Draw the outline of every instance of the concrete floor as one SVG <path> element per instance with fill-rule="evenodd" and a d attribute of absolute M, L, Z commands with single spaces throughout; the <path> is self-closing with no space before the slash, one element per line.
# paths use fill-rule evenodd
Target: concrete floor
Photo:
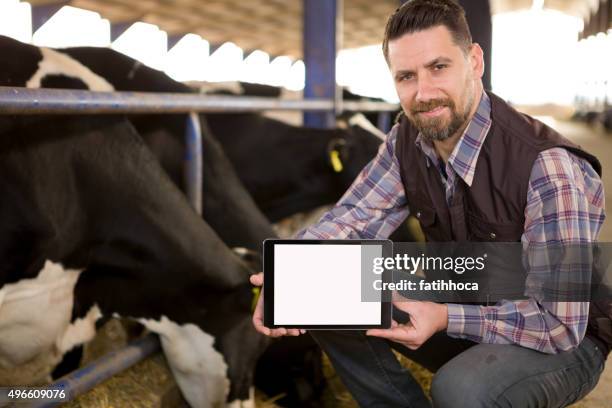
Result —
<path fill-rule="evenodd" d="M 612 242 L 612 133 L 606 133 L 601 127 L 590 127 L 579 123 L 554 121 L 547 118 L 538 118 L 543 120 L 563 134 L 563 135 L 579 145 L 587 151 L 597 156 L 603 167 L 603 178 L 608 219 L 605 222 L 599 237 L 599 241 L 604 242 Z M 612 407 L 612 356 L 607 361 L 607 365 L 597 386 L 588 396 L 573 407 L 578 408 L 603 408 Z"/>

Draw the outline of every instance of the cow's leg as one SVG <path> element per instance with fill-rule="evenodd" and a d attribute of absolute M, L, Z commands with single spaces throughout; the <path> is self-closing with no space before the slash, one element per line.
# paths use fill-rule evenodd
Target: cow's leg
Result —
<path fill-rule="evenodd" d="M 249 389 L 249 395 L 247 399 L 237 399 L 230 401 L 227 405 L 228 408 L 254 408 L 256 407 L 255 402 L 255 390 L 253 386 L 252 385 Z"/>
<path fill-rule="evenodd" d="M 246 315 L 239 324 L 233 325 L 231 329 L 215 336 L 205 332 L 193 324 L 180 325 L 163 316 L 159 321 L 148 319 L 137 319 L 146 327 L 160 336 L 164 352 L 175 378 L 185 398 L 192 407 L 207 407 L 228 402 L 230 407 L 239 408 L 247 408 L 254 407 L 254 398 L 253 375 L 258 356 L 267 345 L 269 340 L 255 331 L 252 325 L 250 316 Z"/>
<path fill-rule="evenodd" d="M 216 346 L 224 355 L 228 365 L 228 374 L 231 381 L 228 401 L 234 404 L 231 406 L 245 408 L 254 406 L 254 394 L 253 383 L 256 363 L 259 357 L 270 342 L 268 338 L 256 332 L 252 325 L 251 316 L 247 314 L 239 323 L 235 325 L 229 330 L 216 336 Z"/>
<path fill-rule="evenodd" d="M 157 333 L 160 337 L 162 346 L 172 372 L 185 398 L 192 408 L 204 408 L 224 404 L 229 393 L 230 381 L 227 376 L 227 365 L 222 354 L 213 347 L 215 340 L 212 336 L 206 333 L 194 324 L 187 324 L 179 325 L 164 316 L 158 321 L 147 319 L 138 319 L 141 323 L 151 331 Z"/>
<path fill-rule="evenodd" d="M 64 376 L 68 374 L 77 369 L 80 365 L 83 355 L 83 346 L 77 346 L 69 351 L 63 356 L 61 361 L 53 370 L 50 377 L 54 380 Z"/>
<path fill-rule="evenodd" d="M 147 319 L 138 319 L 143 325 L 160 336 L 163 349 L 173 374 L 186 400 L 195 408 L 228 404 L 232 408 L 255 408 L 253 380 L 253 373 L 257 357 L 268 340 L 254 333 L 249 319 L 245 319 L 243 324 L 237 326 L 217 339 L 193 324 L 178 325 L 164 317 L 158 321 Z"/>

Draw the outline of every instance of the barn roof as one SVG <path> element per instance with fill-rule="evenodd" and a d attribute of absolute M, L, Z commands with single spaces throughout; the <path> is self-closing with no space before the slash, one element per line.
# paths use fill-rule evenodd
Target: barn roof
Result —
<path fill-rule="evenodd" d="M 296 58 L 302 58 L 302 0 L 114 0 L 74 0 L 70 1 L 50 0 L 28 0 L 32 5 L 63 4 L 98 12 L 113 24 L 126 27 L 133 22 L 141 21 L 157 25 L 171 37 L 175 37 L 190 33 L 198 34 L 215 46 L 231 40 L 245 50 L 261 49 L 272 55 L 286 55 Z M 377 44 L 381 42 L 385 23 L 388 17 L 399 4 L 399 0 L 343 0 L 343 16 L 341 49 Z M 598 0 L 545 0 L 545 7 L 552 8 L 582 17 L 589 13 L 589 7 Z M 531 8 L 532 0 L 492 0 L 493 13 Z"/>

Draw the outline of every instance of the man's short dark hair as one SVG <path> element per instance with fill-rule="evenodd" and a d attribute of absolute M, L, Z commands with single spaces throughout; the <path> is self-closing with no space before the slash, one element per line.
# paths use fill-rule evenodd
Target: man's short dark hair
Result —
<path fill-rule="evenodd" d="M 462 7 L 454 0 L 410 0 L 405 3 L 394 12 L 390 17 L 386 25 L 383 43 L 383 52 L 386 60 L 388 61 L 388 49 L 389 41 L 399 38 L 405 34 L 421 31 L 441 25 L 446 27 L 450 32 L 454 41 L 466 54 L 472 43 L 472 37 L 465 17 L 465 13 Z"/>

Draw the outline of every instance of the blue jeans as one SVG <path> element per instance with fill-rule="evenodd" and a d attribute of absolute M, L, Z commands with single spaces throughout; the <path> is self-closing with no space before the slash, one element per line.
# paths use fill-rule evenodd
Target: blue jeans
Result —
<path fill-rule="evenodd" d="M 536 407 L 562 407 L 579 400 L 595 387 L 605 364 L 604 355 L 588 337 L 574 350 L 553 355 L 543 353 L 514 345 L 477 344 L 469 341 L 452 338 L 443 333 L 436 334 L 416 351 L 410 350 L 396 343 L 378 338 L 365 336 L 364 331 L 309 331 L 329 357 L 337 373 L 361 407 L 428 407 L 451 408 Z M 435 373 L 431 389 L 432 403 L 428 400 L 421 388 L 408 371 L 400 365 L 392 351 L 391 347 Z"/>

